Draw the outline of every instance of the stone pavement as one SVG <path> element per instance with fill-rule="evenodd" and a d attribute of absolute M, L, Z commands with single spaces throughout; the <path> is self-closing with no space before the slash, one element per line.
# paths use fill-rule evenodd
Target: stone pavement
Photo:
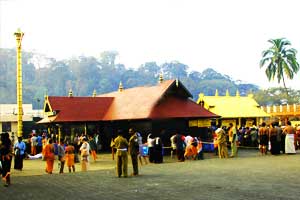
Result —
<path fill-rule="evenodd" d="M 115 175 L 115 161 L 111 161 L 111 155 L 107 154 L 99 154 L 99 161 L 90 164 L 90 171 L 86 172 L 80 172 L 80 164 L 76 165 L 77 173 L 71 173 L 57 174 L 57 164 L 55 164 L 54 174 L 50 175 L 44 173 L 45 162 L 40 160 L 26 160 L 24 163 L 24 170 L 21 172 L 12 170 L 12 184 L 9 188 L 0 187 L 0 200 L 11 199 L 37 199 L 41 200 L 54 199 L 105 199 L 103 200 L 118 199 L 126 200 L 133 199 L 141 199 L 145 200 L 160 199 L 176 200 L 205 199 L 262 199 L 266 200 L 287 199 L 300 199 L 299 179 L 300 175 L 300 156 L 299 151 L 296 155 L 264 156 L 260 156 L 256 150 L 240 150 L 238 158 L 226 159 L 219 159 L 211 153 L 205 153 L 205 160 L 197 161 L 176 162 L 167 156 L 163 164 L 151 164 L 140 166 L 141 175 L 136 177 L 118 178 Z M 133 170 L 129 165 L 129 174 Z"/>

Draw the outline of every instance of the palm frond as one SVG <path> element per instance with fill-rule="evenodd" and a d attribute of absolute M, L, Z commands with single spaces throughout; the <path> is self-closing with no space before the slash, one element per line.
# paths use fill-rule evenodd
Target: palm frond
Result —
<path fill-rule="evenodd" d="M 282 61 L 283 70 L 285 73 L 288 79 L 292 79 L 294 74 L 292 70 L 290 68 L 288 64 L 284 61 Z"/>
<path fill-rule="evenodd" d="M 280 38 L 276 39 L 270 39 L 267 41 L 273 45 L 268 49 L 262 52 L 262 58 L 260 61 L 260 68 L 265 67 L 266 67 L 265 71 L 266 75 L 269 80 L 274 80 L 275 76 L 277 79 L 278 83 L 280 83 L 282 79 L 284 84 L 285 84 L 285 76 L 291 80 L 294 76 L 299 70 L 299 64 L 297 61 L 296 56 L 297 52 L 295 48 L 290 48 L 291 42 L 285 38 Z"/>

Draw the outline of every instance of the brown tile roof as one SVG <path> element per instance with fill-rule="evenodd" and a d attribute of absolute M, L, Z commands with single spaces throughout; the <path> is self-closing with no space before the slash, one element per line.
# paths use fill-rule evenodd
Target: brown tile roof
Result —
<path fill-rule="evenodd" d="M 155 86 L 147 87 L 137 87 L 123 90 L 122 92 L 116 92 L 100 95 L 102 97 L 114 97 L 114 100 L 112 104 L 104 118 L 104 120 L 116 120 L 135 119 L 139 119 L 166 118 L 191 117 L 205 117 L 207 118 L 218 117 L 218 116 L 206 110 L 199 106 L 188 98 L 192 96 L 188 90 L 178 81 L 178 85 L 175 80 L 167 80 L 162 83 Z M 170 98 L 174 95 L 179 96 L 177 97 Z M 157 103 L 162 102 L 161 105 Z M 173 104 L 175 105 L 168 105 Z"/>
<path fill-rule="evenodd" d="M 148 117 L 154 119 L 157 118 L 216 118 L 221 117 L 205 109 L 193 101 L 189 99 L 170 97 L 168 97 L 162 101 L 155 106 L 152 110 L 150 116 Z"/>
<path fill-rule="evenodd" d="M 67 97 L 49 96 L 48 99 L 51 106 L 52 110 L 57 112 L 57 117 L 52 121 L 58 122 L 91 121 L 101 121 L 104 116 L 112 102 L 114 98 L 110 97 L 103 98 L 95 97 Z"/>
<path fill-rule="evenodd" d="M 148 86 L 141 87 L 137 87 L 128 89 L 124 89 L 121 93 L 120 91 L 99 95 L 99 97 L 114 97 L 114 100 L 112 104 L 104 118 L 104 120 L 114 120 L 137 119 L 143 119 L 148 118 L 152 108 L 155 104 L 163 95 L 172 84 L 175 81 L 166 81 L 156 86 L 146 87 Z"/>
<path fill-rule="evenodd" d="M 213 118 L 220 117 L 198 105 L 189 98 L 192 96 L 188 90 L 184 87 L 180 81 L 176 82 L 175 80 L 168 80 L 155 86 L 148 86 L 125 89 L 121 92 L 114 92 L 100 95 L 96 97 L 48 97 L 49 109 L 57 112 L 56 116 L 45 120 L 44 123 L 56 122 L 95 121 L 128 120 L 146 119 L 167 118 Z"/>

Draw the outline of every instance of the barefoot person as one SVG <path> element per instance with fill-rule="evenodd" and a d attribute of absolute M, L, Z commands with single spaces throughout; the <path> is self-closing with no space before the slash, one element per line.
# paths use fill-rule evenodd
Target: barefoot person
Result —
<path fill-rule="evenodd" d="M 74 173 L 75 171 L 75 157 L 74 153 L 75 151 L 75 147 L 69 142 L 68 141 L 67 146 L 65 150 L 66 158 L 66 164 L 68 168 L 69 172 L 70 174 L 71 172 L 71 167 Z"/>
<path fill-rule="evenodd" d="M 295 148 L 294 141 L 295 141 L 294 139 L 295 131 L 293 127 L 291 126 L 291 122 L 289 121 L 288 120 L 287 125 L 283 130 L 283 134 L 287 135 L 286 136 L 285 139 L 285 153 L 287 154 L 296 153 Z"/>
<path fill-rule="evenodd" d="M 45 146 L 44 151 L 44 156 L 46 163 L 46 173 L 51 174 L 52 174 L 54 163 L 55 156 L 54 151 L 53 141 L 51 137 L 48 141 L 48 144 Z"/>
<path fill-rule="evenodd" d="M 82 140 L 83 142 L 80 148 L 81 156 L 81 169 L 82 171 L 86 171 L 88 170 L 89 162 L 90 146 L 86 137 L 85 136 Z"/>

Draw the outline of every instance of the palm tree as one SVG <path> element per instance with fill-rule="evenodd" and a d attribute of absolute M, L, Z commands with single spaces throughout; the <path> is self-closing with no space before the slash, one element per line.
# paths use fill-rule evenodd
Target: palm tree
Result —
<path fill-rule="evenodd" d="M 289 47 L 291 44 L 288 40 L 284 38 L 279 38 L 281 39 L 272 39 L 268 40 L 272 45 L 269 49 L 262 52 L 262 58 L 260 62 L 260 68 L 266 66 L 266 68 L 265 72 L 267 77 L 269 81 L 274 79 L 276 75 L 279 84 L 280 83 L 282 79 L 287 96 L 288 96 L 288 92 L 285 81 L 285 76 L 289 79 L 293 79 L 294 75 L 299 71 L 299 64 L 297 61 L 296 56 L 297 50 Z"/>

